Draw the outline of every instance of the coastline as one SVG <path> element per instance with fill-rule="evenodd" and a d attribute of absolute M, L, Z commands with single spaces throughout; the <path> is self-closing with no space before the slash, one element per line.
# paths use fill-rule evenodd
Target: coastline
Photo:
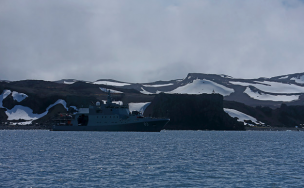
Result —
<path fill-rule="evenodd" d="M 303 128 L 287 127 L 245 127 L 245 130 L 248 131 L 304 131 L 304 129 Z"/>
<path fill-rule="evenodd" d="M 4 124 L 0 125 L 0 130 L 50 130 L 50 125 L 13 125 L 2 125 Z M 245 131 L 304 131 L 304 129 L 303 128 L 287 127 L 245 127 Z M 211 129 L 210 131 L 212 131 Z"/>
<path fill-rule="evenodd" d="M 0 125 L 0 130 L 49 130 L 51 129 L 46 126 L 44 126 L 38 125 L 40 126 L 32 125 Z"/>

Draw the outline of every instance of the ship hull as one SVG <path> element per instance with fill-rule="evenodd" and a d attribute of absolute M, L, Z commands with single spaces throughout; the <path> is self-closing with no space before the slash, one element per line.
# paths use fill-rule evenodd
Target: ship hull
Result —
<path fill-rule="evenodd" d="M 111 125 L 91 126 L 53 126 L 52 131 L 113 131 L 132 132 L 160 132 L 163 128 L 169 121 L 168 119 L 161 119 L 163 120 L 158 120 L 150 122 L 140 122 L 124 124 Z"/>

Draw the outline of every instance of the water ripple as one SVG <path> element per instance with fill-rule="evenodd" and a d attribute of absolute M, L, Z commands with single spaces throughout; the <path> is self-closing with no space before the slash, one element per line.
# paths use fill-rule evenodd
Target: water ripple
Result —
<path fill-rule="evenodd" d="M 210 132 L 200 131 L 163 131 L 159 133 L 97 132 L 60 132 L 40 131 L 5 130 L 0 132 L 1 145 L 0 162 L 0 187 L 304 187 L 304 161 L 302 157 L 304 153 L 304 134 L 300 132 L 236 132 L 214 131 Z"/>

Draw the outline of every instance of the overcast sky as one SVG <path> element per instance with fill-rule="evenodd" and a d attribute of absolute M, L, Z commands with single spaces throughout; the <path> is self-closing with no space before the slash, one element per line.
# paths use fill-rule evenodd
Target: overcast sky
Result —
<path fill-rule="evenodd" d="M 167 0 L 0 0 L 0 80 L 17 80 L 32 79 L 55 80 L 70 78 L 92 81 L 99 79 L 113 79 L 131 82 L 143 82 L 184 78 L 189 73 L 224 74 L 240 78 L 247 78 L 268 77 L 300 72 L 304 72 L 304 2 L 299 0 Z"/>

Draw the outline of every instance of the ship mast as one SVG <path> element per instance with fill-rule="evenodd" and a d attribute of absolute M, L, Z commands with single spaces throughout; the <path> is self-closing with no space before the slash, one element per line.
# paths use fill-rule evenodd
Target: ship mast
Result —
<path fill-rule="evenodd" d="M 111 105 L 112 104 L 112 100 L 110 90 L 108 90 L 107 104 L 107 105 Z"/>

